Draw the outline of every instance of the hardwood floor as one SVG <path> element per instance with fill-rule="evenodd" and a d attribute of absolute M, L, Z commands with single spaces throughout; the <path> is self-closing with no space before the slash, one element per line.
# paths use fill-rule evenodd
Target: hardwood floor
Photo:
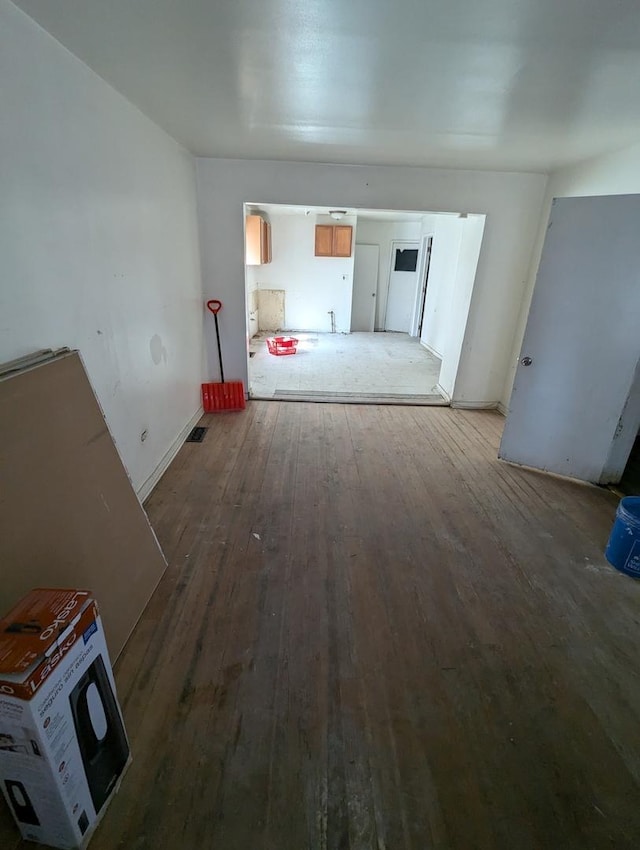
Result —
<path fill-rule="evenodd" d="M 609 567 L 602 556 L 618 499 L 605 490 L 509 466 L 495 460 L 503 419 L 496 413 L 444 409 L 254 402 L 243 412 L 203 417 L 210 429 L 202 444 L 186 444 L 146 504 L 170 566 L 117 665 L 117 682 L 135 760 L 91 844 L 92 850 L 201 850 L 423 850 L 636 848 L 640 843 L 640 684 L 638 656 L 640 585 Z"/>

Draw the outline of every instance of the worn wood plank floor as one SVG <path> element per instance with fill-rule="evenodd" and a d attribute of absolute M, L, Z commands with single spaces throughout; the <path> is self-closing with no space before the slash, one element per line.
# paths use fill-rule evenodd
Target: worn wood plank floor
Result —
<path fill-rule="evenodd" d="M 203 444 L 186 444 L 148 502 L 148 511 L 170 565 L 117 666 L 117 683 L 134 754 L 132 766 L 92 843 L 92 849 L 356 850 L 636 848 L 640 843 L 640 680 L 638 672 L 640 585 L 609 568 L 602 555 L 618 500 L 607 491 L 508 466 L 495 460 L 503 419 L 495 413 L 440 409 L 253 402 L 244 413 L 204 417 L 210 429 Z"/>

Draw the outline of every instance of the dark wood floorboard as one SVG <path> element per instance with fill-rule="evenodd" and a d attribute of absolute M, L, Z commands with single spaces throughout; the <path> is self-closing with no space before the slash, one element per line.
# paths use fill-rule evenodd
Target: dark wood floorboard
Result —
<path fill-rule="evenodd" d="M 575 850 L 640 847 L 640 684 L 638 656 L 640 585 L 607 566 L 603 554 L 618 499 L 607 491 L 510 466 L 496 460 L 503 419 L 496 413 L 430 408 L 251 402 L 245 412 L 204 417 L 210 429 L 202 444 L 186 444 L 146 504 L 170 566 L 116 667 L 117 682 L 135 760 L 92 842 L 92 850 L 201 850 L 481 850 Z"/>

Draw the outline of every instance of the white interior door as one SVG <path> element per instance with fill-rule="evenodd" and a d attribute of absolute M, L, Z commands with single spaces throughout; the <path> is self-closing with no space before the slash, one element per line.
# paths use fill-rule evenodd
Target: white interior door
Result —
<path fill-rule="evenodd" d="M 354 268 L 351 322 L 351 331 L 372 332 L 374 329 L 377 292 L 379 253 L 379 245 L 356 245 L 354 255 Z"/>
<path fill-rule="evenodd" d="M 419 242 L 392 242 L 390 275 L 385 318 L 385 330 L 409 333 L 411 328 L 411 321 L 416 298 L 417 274 L 418 266 Z"/>
<path fill-rule="evenodd" d="M 500 451 L 503 459 L 597 483 L 619 480 L 638 428 L 640 414 L 633 385 L 640 354 L 640 195 L 556 199 L 553 205 Z"/>

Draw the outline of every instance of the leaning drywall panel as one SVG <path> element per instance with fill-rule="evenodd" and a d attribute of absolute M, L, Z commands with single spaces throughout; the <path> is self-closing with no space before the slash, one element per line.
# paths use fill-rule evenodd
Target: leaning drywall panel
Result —
<path fill-rule="evenodd" d="M 0 504 L 0 562 L 3 566 L 0 587 L 0 611 L 6 611 L 32 587 L 82 587 L 92 589 L 101 607 L 110 653 L 117 657 L 165 570 L 166 562 L 121 461 L 78 354 L 69 352 L 45 364 L 0 379 L 0 477 L 2 481 L 2 500 Z"/>

